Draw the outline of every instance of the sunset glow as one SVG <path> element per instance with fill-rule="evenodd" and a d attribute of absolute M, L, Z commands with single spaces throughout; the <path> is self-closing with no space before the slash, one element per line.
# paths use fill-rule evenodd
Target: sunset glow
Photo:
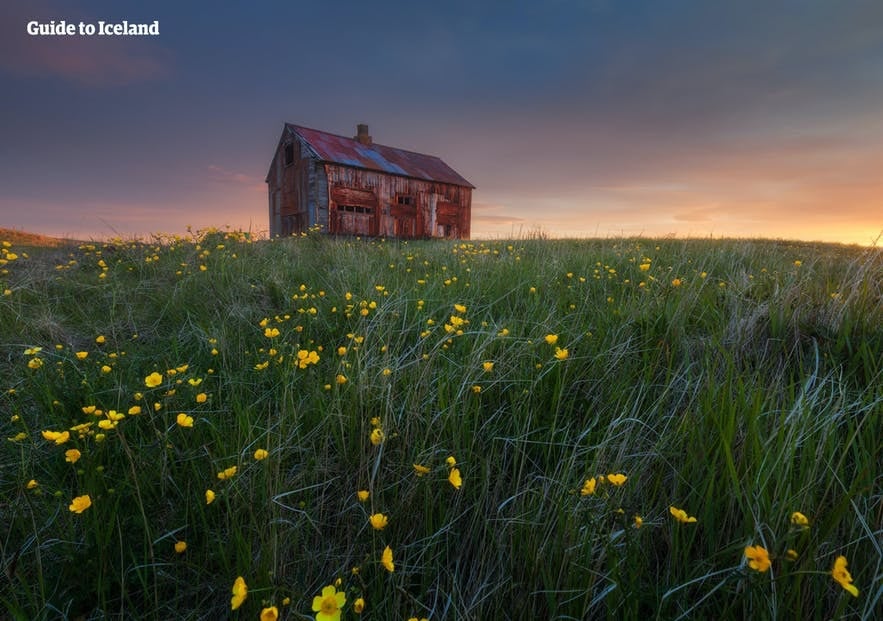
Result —
<path fill-rule="evenodd" d="M 473 195 L 472 237 L 499 238 L 541 233 L 550 237 L 645 236 L 787 238 L 873 245 L 883 231 L 883 81 L 883 5 L 806 2 L 797 14 L 762 3 L 697 3 L 674 8 L 655 3 L 578 2 L 494 4 L 455 3 L 436 6 L 399 2 L 290 5 L 259 3 L 219 11 L 162 1 L 134 6 L 98 0 L 76 3 L 15 1 L 0 27 L 0 76 L 3 86 L 0 158 L 0 226 L 51 235 L 95 239 L 228 226 L 263 233 L 269 228 L 265 177 L 282 123 L 288 121 L 342 135 L 352 135 L 357 123 L 369 123 L 375 142 L 439 156 L 477 187 Z M 159 24 L 156 36 L 41 36 L 28 34 L 28 22 L 49 21 Z"/>

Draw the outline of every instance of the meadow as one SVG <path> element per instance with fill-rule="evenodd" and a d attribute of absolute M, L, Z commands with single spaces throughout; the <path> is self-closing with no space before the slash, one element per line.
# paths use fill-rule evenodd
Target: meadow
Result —
<path fill-rule="evenodd" d="M 880 249 L 779 241 L 662 239 L 438 241 L 331 239 L 312 233 L 292 239 L 255 241 L 237 231 L 200 231 L 189 235 L 41 247 L 0 239 L 0 553 L 3 569 L 0 608 L 8 619 L 417 619 L 873 619 L 883 610 L 883 256 Z"/>

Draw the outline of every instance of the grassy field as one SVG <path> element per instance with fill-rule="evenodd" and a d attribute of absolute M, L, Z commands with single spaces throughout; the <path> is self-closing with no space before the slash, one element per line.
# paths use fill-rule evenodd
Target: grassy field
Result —
<path fill-rule="evenodd" d="M 585 619 L 873 619 L 883 608 L 883 253 L 878 249 L 767 241 L 613 239 L 594 241 L 525 240 L 476 242 L 331 239 L 315 236 L 252 243 L 244 234 L 208 231 L 190 237 L 38 248 L 7 241 L 0 251 L 0 548 L 3 570 L 0 607 L 10 619 Z"/>

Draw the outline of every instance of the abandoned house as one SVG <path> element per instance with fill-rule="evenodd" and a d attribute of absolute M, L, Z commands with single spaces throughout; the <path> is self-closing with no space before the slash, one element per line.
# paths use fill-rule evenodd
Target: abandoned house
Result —
<path fill-rule="evenodd" d="M 350 138 L 286 123 L 279 141 L 266 179 L 269 195 L 270 237 L 299 234 L 315 226 L 328 234 L 396 237 L 401 238 L 469 238 L 470 230 L 472 185 L 439 158 L 374 143 L 366 125 L 358 124 L 356 137 Z"/>

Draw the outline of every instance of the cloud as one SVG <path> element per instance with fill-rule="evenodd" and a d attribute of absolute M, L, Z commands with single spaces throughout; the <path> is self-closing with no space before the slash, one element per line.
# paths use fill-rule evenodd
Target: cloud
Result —
<path fill-rule="evenodd" d="M 265 194 L 267 193 L 267 186 L 263 178 L 256 176 L 227 169 L 217 165 L 209 165 L 207 168 L 212 182 L 225 184 L 247 189 L 250 191 Z"/>
<path fill-rule="evenodd" d="M 27 24 L 31 21 L 47 23 L 53 20 L 76 24 L 80 22 L 97 23 L 97 19 L 70 9 L 63 10 L 42 2 L 36 2 L 23 5 L 13 5 L 10 15 L 6 15 L 0 29 L 0 72 L 23 76 L 54 76 L 86 86 L 120 86 L 160 78 L 168 73 L 171 55 L 154 37 L 44 36 L 32 36 L 27 33 Z"/>

